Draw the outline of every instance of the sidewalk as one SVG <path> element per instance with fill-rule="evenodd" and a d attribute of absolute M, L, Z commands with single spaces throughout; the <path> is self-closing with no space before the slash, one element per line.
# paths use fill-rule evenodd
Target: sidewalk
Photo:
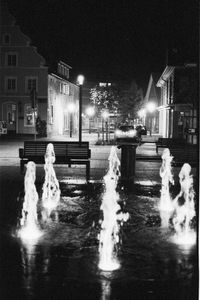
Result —
<path fill-rule="evenodd" d="M 135 179 L 135 183 L 141 185 L 150 186 L 160 184 L 161 180 L 159 174 L 159 170 L 162 163 L 160 157 L 156 154 L 155 143 L 149 142 L 137 147 L 136 152 L 137 157 L 136 162 Z M 23 175 L 20 175 L 19 167 L 20 159 L 19 161 L 18 149 L 23 146 L 23 140 L 10 140 L 0 140 L 0 167 L 1 165 L 0 177 L 8 178 L 12 178 L 12 182 L 17 177 L 23 181 Z M 102 181 L 103 177 L 106 173 L 108 168 L 108 159 L 111 147 L 110 145 L 95 145 L 97 138 L 97 134 L 83 134 L 82 141 L 89 141 L 91 150 L 91 181 Z M 55 170 L 59 180 L 77 181 L 85 181 L 85 166 L 73 166 L 71 167 L 55 165 Z M 37 166 L 37 173 L 39 177 L 43 178 L 44 174 L 43 166 Z M 174 173 L 177 178 L 181 168 L 174 168 Z M 121 159 L 121 150 L 117 149 L 118 158 Z M 61 137 L 55 137 L 51 140 L 61 140 Z M 68 140 L 70 139 L 62 136 L 62 140 Z M 195 171 L 193 168 L 193 174 L 195 175 Z M 69 140 L 78 140 L 73 138 Z"/>

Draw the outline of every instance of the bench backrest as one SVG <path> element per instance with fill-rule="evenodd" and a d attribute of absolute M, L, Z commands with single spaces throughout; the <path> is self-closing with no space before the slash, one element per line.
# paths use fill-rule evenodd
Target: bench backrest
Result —
<path fill-rule="evenodd" d="M 75 159 L 77 158 L 86 159 L 90 158 L 90 155 L 89 142 L 81 142 L 81 143 L 74 141 L 60 141 L 62 142 L 56 141 L 25 141 L 24 144 L 24 157 L 44 157 L 44 156 L 46 152 L 46 148 L 49 143 L 52 143 L 54 146 L 55 157 L 62 157 Z"/>
<path fill-rule="evenodd" d="M 185 145 L 186 143 L 186 141 L 182 138 L 158 138 L 157 144 L 170 145 Z"/>

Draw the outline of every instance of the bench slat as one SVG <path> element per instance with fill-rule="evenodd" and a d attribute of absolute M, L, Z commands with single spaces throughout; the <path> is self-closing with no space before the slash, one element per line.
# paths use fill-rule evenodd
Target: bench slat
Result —
<path fill-rule="evenodd" d="M 20 166 L 21 172 L 23 172 L 24 164 L 31 160 L 39 164 L 45 164 L 45 155 L 47 146 L 49 143 L 53 143 L 56 160 L 54 164 L 69 164 L 67 165 L 76 164 L 86 164 L 86 177 L 89 181 L 90 173 L 90 160 L 91 153 L 89 147 L 89 142 L 85 142 L 65 141 L 24 141 L 24 149 L 20 148 L 19 151 L 19 156 L 21 159 Z"/>

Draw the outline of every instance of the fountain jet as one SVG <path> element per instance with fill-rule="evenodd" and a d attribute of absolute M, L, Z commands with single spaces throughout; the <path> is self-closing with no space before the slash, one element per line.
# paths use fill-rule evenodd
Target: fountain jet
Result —
<path fill-rule="evenodd" d="M 175 208 L 173 220 L 173 225 L 176 233 L 175 238 L 176 242 L 180 244 L 191 244 L 195 243 L 196 239 L 196 235 L 194 229 L 191 228 L 191 222 L 195 215 L 195 207 L 194 200 L 195 194 L 193 186 L 193 176 L 190 174 L 191 170 L 191 166 L 186 162 L 182 167 L 179 174 L 180 190 L 179 194 L 177 195 L 173 202 Z"/>
<path fill-rule="evenodd" d="M 168 227 L 169 223 L 169 220 L 173 211 L 173 208 L 172 201 L 169 189 L 170 185 L 170 184 L 174 185 L 174 181 L 171 169 L 171 163 L 173 158 L 174 157 L 170 155 L 170 152 L 168 148 L 163 151 L 162 158 L 162 164 L 160 170 L 160 176 L 162 179 L 161 196 L 160 200 L 159 207 L 161 218 L 161 223 L 163 227 Z"/>
<path fill-rule="evenodd" d="M 129 213 L 123 213 L 119 204 L 118 205 L 119 195 L 116 191 L 119 175 L 120 177 L 119 165 L 120 167 L 120 162 L 117 156 L 116 149 L 113 145 L 108 159 L 109 161 L 109 168 L 107 173 L 104 177 L 105 190 L 102 201 L 101 208 L 103 212 L 103 219 L 101 225 L 101 231 L 99 235 L 99 249 L 100 255 L 99 268 L 105 271 L 111 271 L 119 268 L 120 265 L 116 257 L 117 244 L 120 242 L 119 235 L 120 226 L 123 222 L 127 221 L 129 217 Z"/>
<path fill-rule="evenodd" d="M 54 172 L 53 164 L 55 161 L 55 156 L 54 147 L 52 143 L 48 143 L 45 155 L 45 163 L 44 167 L 45 173 L 45 180 L 43 186 L 42 202 L 45 209 L 48 217 L 50 216 L 52 210 L 55 209 L 60 199 L 60 192 L 59 183 L 56 177 L 55 170 Z"/>
<path fill-rule="evenodd" d="M 38 238 L 42 234 L 38 226 L 37 208 L 38 198 L 38 194 L 36 190 L 35 184 L 36 172 L 36 167 L 34 162 L 31 161 L 27 163 L 27 168 L 24 181 L 25 191 L 24 201 L 23 206 L 22 213 L 22 217 L 20 221 L 21 228 L 18 233 L 21 238 L 28 239 L 34 239 Z"/>

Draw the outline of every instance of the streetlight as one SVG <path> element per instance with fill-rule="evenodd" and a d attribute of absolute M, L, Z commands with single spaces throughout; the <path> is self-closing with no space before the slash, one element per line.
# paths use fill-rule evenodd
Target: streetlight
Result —
<path fill-rule="evenodd" d="M 69 103 L 67 107 L 70 115 L 70 137 L 72 137 L 73 125 L 72 115 L 75 110 L 75 104 L 71 102 L 72 103 Z"/>
<path fill-rule="evenodd" d="M 84 76 L 82 75 L 78 75 L 77 79 L 77 83 L 79 86 L 79 141 L 81 144 L 82 138 L 82 87 L 84 80 Z"/>
<path fill-rule="evenodd" d="M 89 133 L 91 133 L 91 124 L 90 119 L 93 115 L 94 117 L 95 111 L 94 107 L 90 106 L 88 108 L 87 106 L 86 113 L 88 115 L 89 119 Z"/>
<path fill-rule="evenodd" d="M 151 113 L 153 113 L 156 109 L 156 104 L 153 102 L 148 102 L 146 106 L 147 110 Z"/>
<path fill-rule="evenodd" d="M 148 102 L 146 106 L 147 111 L 151 114 L 155 111 L 156 109 L 156 104 L 153 102 Z M 152 128 L 152 118 L 153 120 L 152 114 L 150 117 L 150 134 L 151 136 Z"/>

